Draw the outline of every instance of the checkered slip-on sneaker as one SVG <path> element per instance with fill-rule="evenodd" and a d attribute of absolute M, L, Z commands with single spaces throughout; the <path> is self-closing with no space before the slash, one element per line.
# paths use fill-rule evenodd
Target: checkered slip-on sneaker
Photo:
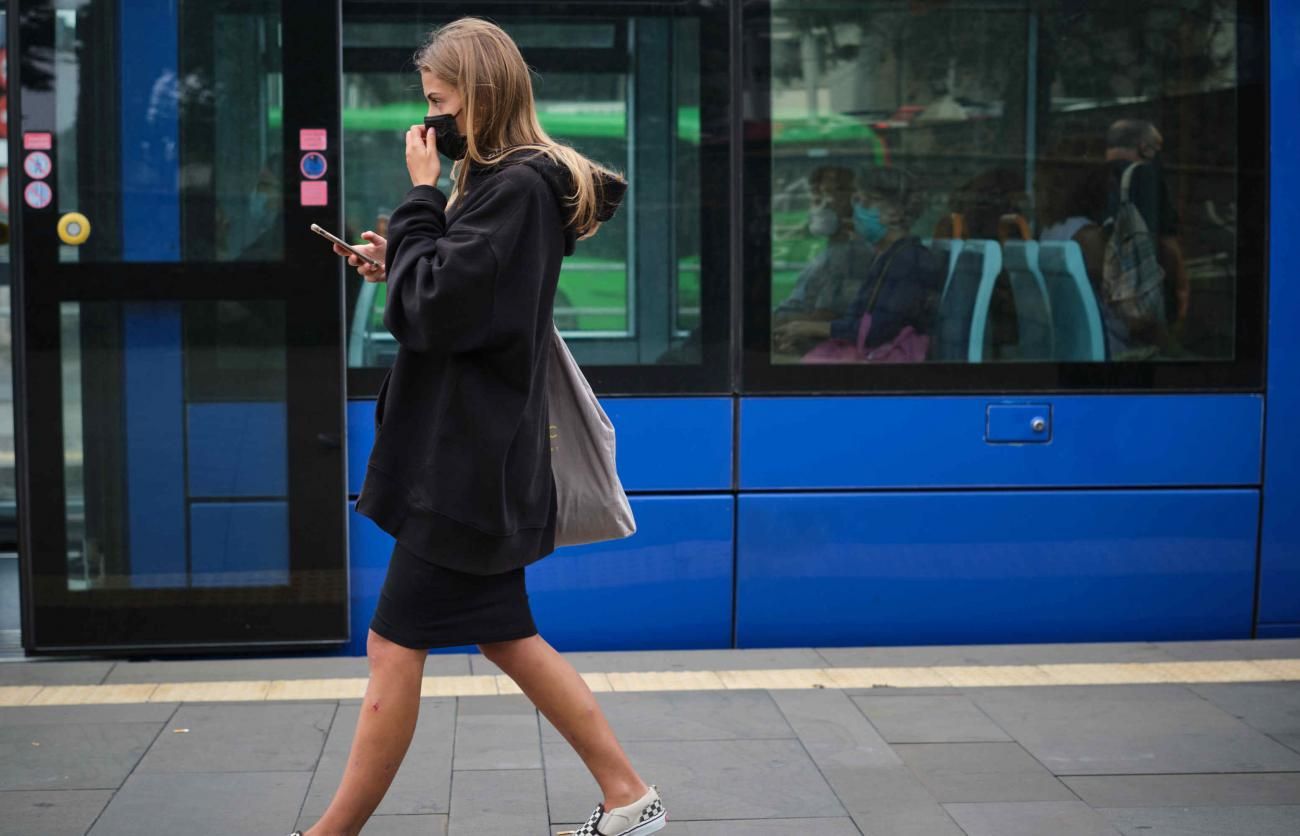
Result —
<path fill-rule="evenodd" d="M 555 836 L 642 836 L 661 830 L 668 820 L 656 786 L 652 784 L 644 796 L 632 804 L 606 811 L 602 803 L 598 804 L 586 823 L 576 830 L 558 832 Z"/>

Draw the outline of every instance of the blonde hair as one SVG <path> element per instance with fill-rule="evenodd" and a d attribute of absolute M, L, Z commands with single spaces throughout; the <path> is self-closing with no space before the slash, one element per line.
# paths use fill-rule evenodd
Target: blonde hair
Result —
<path fill-rule="evenodd" d="M 593 234 L 598 224 L 597 211 L 601 195 L 596 182 L 596 174 L 621 179 L 621 175 L 586 158 L 571 147 L 553 141 L 542 128 L 536 116 L 530 72 L 516 44 L 499 26 L 479 18 L 464 17 L 434 30 L 413 58 L 417 68 L 453 86 L 461 95 L 466 127 L 467 151 L 465 157 L 453 165 L 452 203 L 460 195 L 467 180 L 466 161 L 489 165 L 519 151 L 532 150 L 567 168 L 577 191 L 564 197 L 571 209 L 569 221 L 582 238 Z"/>

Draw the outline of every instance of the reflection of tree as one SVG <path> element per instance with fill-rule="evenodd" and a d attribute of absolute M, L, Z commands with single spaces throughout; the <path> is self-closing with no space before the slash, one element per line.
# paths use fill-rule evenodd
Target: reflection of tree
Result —
<path fill-rule="evenodd" d="M 30 89 L 40 91 L 53 91 L 55 62 L 54 44 L 27 38 L 19 54 L 20 77 L 22 85 Z M 53 12 L 49 9 L 28 9 L 21 13 L 21 31 L 25 36 L 29 33 L 52 33 Z"/>
<path fill-rule="evenodd" d="M 774 13 L 773 81 L 784 87 L 806 82 L 809 69 L 824 77 L 841 65 L 880 56 L 867 71 L 896 75 L 896 101 L 876 103 L 881 108 L 927 103 L 947 92 L 965 103 L 1002 101 L 1009 107 L 1022 107 L 1029 26 L 1038 23 L 1040 86 L 1057 85 L 1058 95 L 1080 98 L 1148 97 L 1217 89 L 1235 84 L 1237 10 L 1235 0 L 1176 0 L 1085 2 L 1078 0 L 1031 0 L 1020 9 L 919 1 L 890 10 L 859 3 L 778 4 Z M 816 45 L 816 61 L 810 65 L 806 44 Z"/>
<path fill-rule="evenodd" d="M 1044 15 L 1042 35 L 1053 43 L 1057 61 L 1051 81 L 1059 82 L 1064 96 L 1085 98 L 1146 97 L 1196 92 L 1233 85 L 1236 60 L 1236 3 L 1231 0 L 1168 0 L 1150 3 L 1089 3 L 1073 15 Z"/>

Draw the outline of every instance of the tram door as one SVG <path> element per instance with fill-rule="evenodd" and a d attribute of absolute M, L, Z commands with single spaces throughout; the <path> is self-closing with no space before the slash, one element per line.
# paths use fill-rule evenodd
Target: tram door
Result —
<path fill-rule="evenodd" d="M 79 650 L 167 651 L 338 644 L 348 638 L 341 262 L 309 228 L 312 222 L 341 233 L 340 34 L 337 6 L 307 0 L 47 0 L 22 4 L 9 45 L 22 56 L 9 134 L 15 241 L 18 456 L 24 647 L 33 653 Z"/>

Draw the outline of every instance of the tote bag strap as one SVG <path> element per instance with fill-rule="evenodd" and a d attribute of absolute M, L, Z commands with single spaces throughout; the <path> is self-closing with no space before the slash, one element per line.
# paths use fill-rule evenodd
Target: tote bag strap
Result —
<path fill-rule="evenodd" d="M 865 350 L 865 340 L 870 328 L 871 317 L 878 297 L 894 259 L 905 245 L 900 244 L 889 255 L 878 275 L 866 309 L 858 323 L 857 349 L 860 356 Z"/>

